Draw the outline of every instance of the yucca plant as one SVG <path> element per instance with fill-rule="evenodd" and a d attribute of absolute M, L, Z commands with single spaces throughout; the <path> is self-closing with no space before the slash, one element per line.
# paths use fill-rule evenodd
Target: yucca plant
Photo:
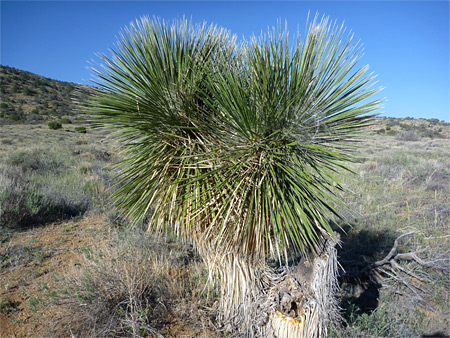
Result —
<path fill-rule="evenodd" d="M 329 221 L 339 217 L 339 209 L 344 207 L 337 192 L 343 189 L 338 178 L 347 168 L 344 163 L 352 161 L 356 137 L 370 121 L 380 102 L 364 100 L 379 90 L 371 89 L 373 78 L 365 68 L 353 70 L 362 50 L 356 45 L 351 45 L 351 37 L 343 38 L 343 27 L 329 24 L 328 19 L 314 20 L 310 25 L 304 41 L 298 36 L 290 40 L 287 30 L 275 29 L 267 34 L 238 45 L 228 32 L 215 26 L 193 25 L 182 19 L 171 24 L 155 19 L 142 18 L 123 32 L 111 57 L 102 56 L 104 64 L 95 70 L 97 86 L 88 107 L 97 126 L 116 129 L 115 135 L 122 143 L 126 158 L 120 165 L 120 180 L 114 196 L 116 205 L 136 221 L 146 218 L 151 229 L 173 233 L 194 244 L 210 269 L 212 278 L 221 282 L 220 318 L 225 326 L 246 336 L 309 337 L 322 336 L 337 310 L 333 296 L 336 286 L 336 239 Z"/>

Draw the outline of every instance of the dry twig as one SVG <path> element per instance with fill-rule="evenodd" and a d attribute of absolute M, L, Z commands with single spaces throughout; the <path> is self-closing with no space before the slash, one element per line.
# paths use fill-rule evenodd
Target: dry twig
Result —
<path fill-rule="evenodd" d="M 388 286 L 393 289 L 395 293 L 405 294 L 392 285 L 404 285 L 410 292 L 408 293 L 424 302 L 424 295 L 429 292 L 422 286 L 426 282 L 431 282 L 432 279 L 426 269 L 432 269 L 444 273 L 449 273 L 450 269 L 449 251 L 438 254 L 431 252 L 429 247 L 405 253 L 400 253 L 399 248 L 400 240 L 408 236 L 412 235 L 417 231 L 409 231 L 398 236 L 395 240 L 393 246 L 387 255 L 382 259 L 366 266 L 358 271 L 342 275 L 345 277 L 359 278 L 363 276 L 367 276 L 374 282 L 383 287 Z M 428 257 L 433 256 L 433 259 L 423 259 L 420 255 L 428 252 Z M 353 266 L 362 266 L 357 261 Z"/>

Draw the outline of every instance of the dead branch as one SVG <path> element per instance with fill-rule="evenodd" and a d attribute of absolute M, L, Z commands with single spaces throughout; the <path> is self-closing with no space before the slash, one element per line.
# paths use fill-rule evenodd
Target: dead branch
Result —
<path fill-rule="evenodd" d="M 425 282 L 431 282 L 432 278 L 426 269 L 432 269 L 444 273 L 448 273 L 450 269 L 449 251 L 437 254 L 433 251 L 433 258 L 428 260 L 418 255 L 428 253 L 427 257 L 431 257 L 429 248 L 422 248 L 414 251 L 403 253 L 399 253 L 399 248 L 400 240 L 415 233 L 415 231 L 409 231 L 398 236 L 395 240 L 393 246 L 387 255 L 382 259 L 366 266 L 355 273 L 343 274 L 343 276 L 348 277 L 359 278 L 364 276 L 369 277 L 371 281 L 383 287 L 389 286 L 397 293 L 403 293 L 392 285 L 403 285 L 408 291 L 409 295 L 421 300 L 427 305 L 424 296 L 429 292 L 423 287 Z M 362 265 L 355 262 L 354 266 Z"/>
<path fill-rule="evenodd" d="M 373 263 L 367 266 L 358 273 L 363 274 L 367 273 L 367 271 L 372 270 L 380 266 L 382 266 L 389 263 L 397 256 L 398 256 L 397 252 L 400 239 L 415 233 L 415 231 L 411 231 L 401 235 L 395 239 L 394 244 L 389 253 L 381 260 Z"/>
<path fill-rule="evenodd" d="M 439 270 L 442 272 L 446 272 L 450 271 L 450 266 L 448 263 L 448 259 L 449 251 L 442 253 L 432 260 L 425 260 L 418 256 L 420 254 L 425 252 L 430 248 L 424 248 L 411 252 L 403 253 L 399 253 L 398 250 L 400 240 L 405 237 L 415 233 L 415 231 L 409 231 L 397 237 L 394 242 L 393 246 L 387 255 L 382 259 L 366 266 L 351 276 L 355 277 L 372 273 L 378 274 L 384 271 L 379 268 L 387 265 L 393 268 L 399 270 L 421 281 L 423 278 L 419 276 L 412 271 L 399 265 L 399 261 L 413 261 L 423 267 Z M 354 262 L 353 266 L 361 265 L 361 262 Z M 447 262 L 447 264 L 442 264 L 442 262 Z"/>

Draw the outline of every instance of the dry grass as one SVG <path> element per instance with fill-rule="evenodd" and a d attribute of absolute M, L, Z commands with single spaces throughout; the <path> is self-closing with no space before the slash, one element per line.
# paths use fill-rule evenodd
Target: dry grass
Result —
<path fill-rule="evenodd" d="M 77 337 L 104 337 L 108 336 L 121 337 L 160 337 L 164 327 L 182 317 L 185 322 L 202 320 L 207 323 L 208 317 L 201 318 L 201 308 L 209 305 L 202 289 L 206 280 L 206 274 L 203 266 L 197 257 L 184 246 L 178 243 L 165 241 L 151 236 L 139 230 L 117 230 L 112 232 L 109 240 L 93 247 L 86 253 L 80 266 L 75 267 L 62 282 L 64 295 L 58 299 L 58 304 L 64 309 L 65 317 L 61 317 L 56 332 L 70 332 Z M 198 332 L 211 330 L 209 326 L 204 323 Z"/>
<path fill-rule="evenodd" d="M 216 297 L 213 290 L 204 289 L 207 277 L 204 265 L 188 246 L 172 241 L 153 237 L 141 230 L 133 230 L 112 226 L 105 217 L 86 217 L 79 221 L 54 224 L 32 230 L 19 232 L 4 240 L 0 252 L 2 270 L 0 288 L 0 322 L 2 330 L 7 336 L 34 337 L 156 337 L 161 334 L 165 337 L 197 337 L 202 336 L 219 337 L 212 325 L 214 312 L 211 308 Z"/>
<path fill-rule="evenodd" d="M 372 134 L 362 145 L 364 157 L 354 166 L 360 175 L 345 182 L 355 194 L 344 196 L 350 208 L 348 222 L 344 227 L 347 233 L 342 235 L 343 245 L 340 251 L 340 261 L 346 270 L 352 272 L 384 257 L 389 252 L 397 235 L 409 231 L 415 231 L 415 235 L 401 241 L 400 252 L 409 252 L 423 249 L 419 256 L 426 261 L 438 259 L 440 264 L 449 266 L 450 234 L 450 145 L 448 138 L 430 138 L 419 134 L 425 124 L 434 130 L 441 130 L 441 134 L 448 137 L 450 129 L 448 124 L 430 122 L 426 120 L 411 120 L 412 128 L 402 134 L 398 124 L 391 127 L 400 131 L 398 135 Z M 448 318 L 450 318 L 450 282 L 446 271 L 422 266 L 413 261 L 401 262 L 400 268 L 414 273 L 415 277 L 398 270 L 399 279 L 385 275 L 378 286 L 369 280 L 343 281 L 342 299 L 349 325 L 343 335 L 351 337 L 376 337 L 380 336 L 399 337 L 419 337 L 423 334 L 439 334 L 450 335 Z M 407 119 L 400 124 L 407 124 Z"/>
<path fill-rule="evenodd" d="M 21 126 L 17 125 L 0 127 L 5 136 L 13 137 L 18 128 L 21 132 L 22 138 L 15 141 L 13 145 L 2 148 L 4 153 L 0 162 L 0 226 L 10 229 L 36 226 L 59 220 L 83 215 L 87 213 L 101 213 L 107 206 L 109 210 L 108 191 L 113 183 L 114 172 L 110 165 L 119 159 L 112 151 L 102 144 L 103 137 L 95 134 L 91 135 L 76 136 L 67 132 L 63 132 L 64 137 L 58 136 L 59 131 L 37 128 L 40 126 L 30 125 Z"/>

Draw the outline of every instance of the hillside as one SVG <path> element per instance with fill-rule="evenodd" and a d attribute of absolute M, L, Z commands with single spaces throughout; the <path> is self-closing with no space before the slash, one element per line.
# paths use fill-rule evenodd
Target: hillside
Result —
<path fill-rule="evenodd" d="M 6 66 L 0 65 L 0 124 L 23 123 L 32 123 L 41 122 L 63 117 L 74 117 L 76 113 L 73 101 L 74 95 L 86 95 L 87 91 L 87 87 L 76 84 L 54 80 L 38 75 Z"/>

